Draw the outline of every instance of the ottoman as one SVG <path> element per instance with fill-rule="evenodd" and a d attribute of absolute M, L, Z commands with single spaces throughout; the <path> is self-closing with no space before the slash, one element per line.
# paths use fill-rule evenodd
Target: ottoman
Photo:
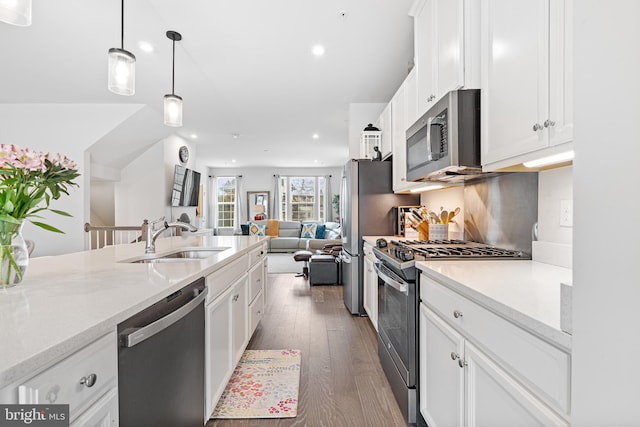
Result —
<path fill-rule="evenodd" d="M 332 255 L 313 255 L 310 257 L 309 268 L 309 281 L 310 285 L 316 285 L 327 284 L 334 285 L 339 283 L 338 278 L 338 264 L 335 257 Z"/>

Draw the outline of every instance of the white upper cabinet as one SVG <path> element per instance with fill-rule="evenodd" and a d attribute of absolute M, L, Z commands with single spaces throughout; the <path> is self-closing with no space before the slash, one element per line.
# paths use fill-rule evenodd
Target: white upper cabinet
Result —
<path fill-rule="evenodd" d="M 392 113 L 392 104 L 388 103 L 386 107 L 383 110 L 378 121 L 381 132 L 381 145 L 380 149 L 382 157 L 382 159 L 386 159 L 388 157 L 392 154 L 392 143 L 393 137 L 392 130 L 393 126 Z"/>
<path fill-rule="evenodd" d="M 566 144 L 573 142 L 572 81 L 571 0 L 530 0 L 519 2 L 516 8 L 511 0 L 481 0 L 482 39 L 481 48 L 482 82 L 482 164 L 486 171 L 516 166 L 523 162 L 570 149 Z"/>
<path fill-rule="evenodd" d="M 423 113 L 427 111 L 436 99 L 436 88 L 434 62 L 435 57 L 434 40 L 434 0 L 424 0 L 417 3 L 414 19 L 414 44 L 415 58 L 417 98 L 416 119 L 420 117 Z M 407 124 L 410 126 L 413 122 Z"/>
<path fill-rule="evenodd" d="M 479 13 L 477 1 L 467 0 L 419 0 L 414 3 L 411 14 L 414 18 L 414 42 L 416 69 L 417 101 L 417 117 L 408 123 L 409 126 L 445 94 L 450 91 L 461 88 L 478 88 L 480 83 L 479 78 Z"/>
<path fill-rule="evenodd" d="M 422 183 L 409 182 L 406 178 L 406 128 L 416 120 L 415 115 L 416 107 L 415 103 L 416 99 L 415 92 L 415 66 L 391 100 L 393 157 L 392 158 L 392 175 L 393 191 L 397 193 L 406 192 L 412 188 L 416 187 Z"/>

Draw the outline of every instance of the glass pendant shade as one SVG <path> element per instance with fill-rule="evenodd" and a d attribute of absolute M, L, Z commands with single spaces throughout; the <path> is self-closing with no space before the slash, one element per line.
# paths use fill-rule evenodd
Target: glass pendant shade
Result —
<path fill-rule="evenodd" d="M 177 127 L 182 127 L 183 106 L 183 102 L 181 97 L 177 95 L 173 94 L 168 94 L 164 96 L 164 124 L 168 126 Z"/>
<path fill-rule="evenodd" d="M 112 92 L 121 95 L 132 96 L 135 92 L 135 56 L 131 53 L 123 49 L 115 48 L 110 48 L 108 56 L 108 89 Z"/>
<path fill-rule="evenodd" d="M 0 0 L 0 21 L 6 22 L 6 23 L 18 26 L 30 26 L 32 19 L 32 0 Z"/>

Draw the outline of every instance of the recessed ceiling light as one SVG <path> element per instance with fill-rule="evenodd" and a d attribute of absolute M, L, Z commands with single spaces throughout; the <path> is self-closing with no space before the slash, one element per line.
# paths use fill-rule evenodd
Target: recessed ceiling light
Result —
<path fill-rule="evenodd" d="M 141 41 L 138 43 L 139 49 L 145 52 L 150 53 L 154 51 L 154 48 L 152 44 L 148 42 L 144 41 Z"/>
<path fill-rule="evenodd" d="M 192 134 L 189 136 L 193 139 L 197 139 L 198 137 L 198 135 L 196 134 Z"/>
<path fill-rule="evenodd" d="M 318 162 L 317 158 L 315 161 L 314 159 L 314 163 L 318 163 Z"/>
<path fill-rule="evenodd" d="M 231 135 L 233 139 L 239 139 L 240 135 L 239 133 L 232 133 Z"/>
<path fill-rule="evenodd" d="M 236 163 L 236 160 L 234 159 L 231 160 L 232 163 Z"/>
<path fill-rule="evenodd" d="M 312 53 L 317 56 L 321 56 L 324 55 L 325 51 L 325 50 L 324 46 L 320 45 L 315 45 L 312 49 Z"/>
<path fill-rule="evenodd" d="M 312 135 L 313 139 L 319 139 L 319 134 L 315 133 Z"/>

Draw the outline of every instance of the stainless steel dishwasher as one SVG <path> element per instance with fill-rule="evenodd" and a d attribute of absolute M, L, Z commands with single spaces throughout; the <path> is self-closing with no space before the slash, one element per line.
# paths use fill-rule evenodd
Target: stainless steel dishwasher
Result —
<path fill-rule="evenodd" d="M 205 325 L 204 302 L 207 291 L 204 278 L 200 278 L 135 315 L 118 325 L 119 348 L 118 359 L 119 418 L 121 427 L 202 427 L 204 423 L 204 337 Z"/>

